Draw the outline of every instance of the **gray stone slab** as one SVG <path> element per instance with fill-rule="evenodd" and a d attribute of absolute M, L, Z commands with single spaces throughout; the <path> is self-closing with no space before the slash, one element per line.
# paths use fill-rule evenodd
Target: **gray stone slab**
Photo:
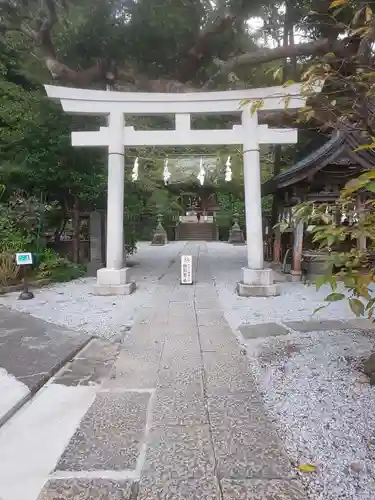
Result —
<path fill-rule="evenodd" d="M 344 322 L 343 323 L 343 327 L 341 328 L 348 329 L 352 329 L 371 330 L 375 330 L 375 323 L 372 321 L 368 319 L 364 318 L 353 318 L 355 319 L 350 319 Z"/>
<path fill-rule="evenodd" d="M 182 479 L 186 481 L 193 480 L 201 480 L 214 474 L 214 456 L 211 442 L 209 426 L 204 425 L 202 426 L 164 426 L 154 427 L 149 434 L 147 455 L 145 465 L 143 471 L 142 478 L 147 478 L 156 485 Z"/>
<path fill-rule="evenodd" d="M 234 394 L 208 398 L 208 407 L 212 430 L 212 434 L 219 477 L 231 479 L 264 478 L 264 479 L 285 478 L 292 475 L 292 471 L 290 463 L 282 448 L 273 425 L 267 419 L 263 405 L 255 390 L 248 393 Z"/>
<path fill-rule="evenodd" d="M 144 433 L 146 422 L 146 416 L 150 393 L 133 393 L 101 393 L 97 394 L 95 401 L 86 414 L 63 454 L 55 470 L 82 471 L 135 469 L 136 463 Z"/>
<path fill-rule="evenodd" d="M 116 481 L 108 479 L 52 479 L 48 481 L 37 500 L 109 500 L 132 500 L 132 485 L 131 481 Z"/>
<path fill-rule="evenodd" d="M 255 386 L 254 378 L 249 365 L 250 362 L 246 356 L 240 352 L 239 346 L 237 352 L 230 351 L 228 352 L 222 351 L 211 352 L 207 351 L 203 352 L 204 372 L 206 387 L 208 394 L 242 392 L 252 390 Z"/>
<path fill-rule="evenodd" d="M 239 327 L 239 330 L 245 339 L 251 339 L 272 337 L 289 334 L 289 330 L 286 328 L 276 323 L 263 323 L 254 325 L 244 324 Z"/>
<path fill-rule="evenodd" d="M 141 335 L 129 335 L 123 342 L 121 348 L 128 351 L 132 351 L 139 352 L 143 350 L 148 351 L 153 351 L 159 356 L 163 350 L 165 335 L 166 328 L 165 327 L 161 330 L 157 331 L 157 330 L 148 332 Z"/>
<path fill-rule="evenodd" d="M 200 348 L 198 332 L 198 327 L 191 326 L 192 330 L 187 336 L 181 335 L 168 334 L 165 341 L 162 358 L 164 362 L 177 357 L 182 358 L 190 356 L 190 357 L 194 356 L 199 357 L 200 355 Z"/>
<path fill-rule="evenodd" d="M 287 480 L 248 480 L 243 481 L 223 480 L 221 484 L 223 496 L 223 500 L 307 500 L 307 495 L 303 490 L 299 482 L 295 480 L 285 481 Z"/>
<path fill-rule="evenodd" d="M 171 389 L 158 389 L 156 395 L 156 399 L 152 414 L 152 425 L 191 425 L 208 424 L 208 416 L 202 391 L 177 390 L 175 388 Z"/>
<path fill-rule="evenodd" d="M 222 327 L 228 325 L 223 315 L 219 311 L 208 309 L 202 309 L 197 312 L 197 322 L 199 326 L 204 326 L 217 328 Z"/>
<path fill-rule="evenodd" d="M 239 345 L 237 339 L 228 325 L 216 328 L 201 326 L 200 325 L 199 330 L 200 344 L 203 351 L 223 351 L 227 352 L 231 351 L 238 352 Z"/>
<path fill-rule="evenodd" d="M 288 322 L 284 322 L 284 326 L 285 325 L 293 330 L 301 332 L 324 331 L 338 330 L 342 330 L 345 324 L 339 320 L 313 320 L 311 321 L 304 321 Z"/>
<path fill-rule="evenodd" d="M 197 297 L 195 300 L 195 307 L 197 312 L 200 313 L 201 311 L 210 310 L 216 310 L 214 311 L 220 310 L 220 305 L 218 299 L 215 297 L 207 297 L 199 299 Z"/>
<path fill-rule="evenodd" d="M 90 336 L 81 332 L 76 332 L 33 317 L 29 315 L 9 310 L 1 306 L 0 311 L 0 367 L 28 386 L 31 392 L 35 392 L 68 361 L 90 340 Z"/>
<path fill-rule="evenodd" d="M 202 381 L 203 369 L 201 355 L 185 355 L 187 356 L 163 357 L 160 366 L 157 385 L 158 389 L 170 389 L 179 390 L 188 393 L 201 393 L 202 387 Z"/>
<path fill-rule="evenodd" d="M 123 389 L 151 389 L 156 387 L 158 375 L 158 371 L 160 362 L 160 355 L 158 351 L 150 350 L 134 350 L 122 349 L 119 354 L 109 379 L 103 383 L 103 387 L 119 387 Z"/>
<path fill-rule="evenodd" d="M 83 349 L 59 374 L 53 382 L 69 386 L 99 384 L 109 376 L 120 349 L 120 343 L 110 342 L 99 339 L 93 339 L 88 346 Z"/>
<path fill-rule="evenodd" d="M 183 477 L 170 479 L 160 479 L 156 481 L 152 478 L 145 477 L 141 480 L 139 492 L 137 500 L 222 500 L 216 477 L 212 475 L 197 480 L 187 479 Z"/>

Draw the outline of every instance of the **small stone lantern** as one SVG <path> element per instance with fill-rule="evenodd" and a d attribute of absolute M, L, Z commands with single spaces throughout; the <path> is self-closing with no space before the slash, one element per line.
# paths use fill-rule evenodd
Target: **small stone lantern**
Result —
<path fill-rule="evenodd" d="M 237 213 L 233 214 L 233 225 L 230 231 L 229 238 L 228 242 L 234 245 L 244 245 L 245 243 L 244 235 L 239 225 L 239 215 L 240 214 Z"/>
<path fill-rule="evenodd" d="M 153 237 L 151 245 L 156 246 L 162 246 L 168 243 L 166 230 L 164 228 L 162 224 L 163 218 L 162 214 L 159 213 L 157 216 L 157 226 L 153 233 Z"/>

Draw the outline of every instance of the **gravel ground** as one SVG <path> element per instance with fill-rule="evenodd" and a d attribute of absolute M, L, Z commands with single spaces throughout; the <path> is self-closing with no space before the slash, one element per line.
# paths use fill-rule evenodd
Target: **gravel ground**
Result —
<path fill-rule="evenodd" d="M 28 301 L 18 301 L 19 292 L 0 296 L 0 304 L 18 311 L 26 312 L 38 318 L 74 329 L 81 330 L 105 339 L 112 339 L 121 338 L 131 327 L 137 314 L 145 312 L 145 308 L 150 307 L 152 295 L 159 278 L 166 272 L 171 263 L 179 254 L 184 247 L 184 243 L 178 242 L 162 247 L 151 247 L 149 243 L 139 243 L 138 252 L 130 259 L 136 264 L 132 269 L 132 275 L 137 284 L 137 292 L 129 296 L 109 297 L 93 296 L 93 286 L 96 278 L 86 278 L 67 283 L 52 285 L 35 291 L 35 299 Z"/>
<path fill-rule="evenodd" d="M 285 282 L 279 284 L 281 292 L 279 296 L 266 298 L 258 297 L 250 298 L 240 297 L 235 293 L 236 283 L 241 280 L 241 268 L 246 266 L 246 246 L 240 246 L 234 247 L 228 244 L 215 242 L 208 245 L 212 271 L 215 278 L 219 298 L 227 320 L 235 331 L 241 323 L 256 324 L 266 322 L 275 322 L 303 320 L 309 320 L 314 310 L 324 304 L 324 297 L 331 292 L 329 287 L 325 286 L 317 291 L 314 285 L 305 285 L 300 282 Z M 326 309 L 319 311 L 313 319 L 342 319 L 353 318 L 353 315 L 345 301 L 333 303 Z"/>
<path fill-rule="evenodd" d="M 312 464 L 317 467 L 317 473 L 301 473 L 301 478 L 308 492 L 309 500 L 373 500 L 375 489 L 375 388 L 369 385 L 360 370 L 361 358 L 366 357 L 375 350 L 375 339 L 368 334 L 356 330 L 351 331 L 313 332 L 306 334 L 294 334 L 277 338 L 271 338 L 259 343 L 252 341 L 248 343 L 249 352 L 268 413 L 277 426 L 279 434 L 294 465 Z"/>

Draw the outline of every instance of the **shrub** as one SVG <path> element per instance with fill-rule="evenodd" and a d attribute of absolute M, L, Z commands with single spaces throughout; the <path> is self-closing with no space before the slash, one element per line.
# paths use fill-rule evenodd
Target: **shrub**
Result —
<path fill-rule="evenodd" d="M 19 282 L 20 268 L 16 265 L 15 258 L 13 253 L 5 252 L 0 252 L 0 285 L 5 286 L 13 285 Z"/>
<path fill-rule="evenodd" d="M 49 279 L 55 282 L 65 282 L 80 278 L 85 275 L 85 267 L 81 265 L 75 264 L 65 258 L 61 257 L 51 249 L 45 249 L 43 253 L 40 256 L 40 262 L 37 271 L 37 277 L 40 279 Z"/>

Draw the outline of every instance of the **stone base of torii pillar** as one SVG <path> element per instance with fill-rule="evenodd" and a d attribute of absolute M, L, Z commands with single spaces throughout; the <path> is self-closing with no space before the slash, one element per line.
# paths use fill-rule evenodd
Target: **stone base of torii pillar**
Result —
<path fill-rule="evenodd" d="M 279 289 L 278 285 L 274 283 L 273 269 L 261 269 L 257 270 L 246 268 L 242 268 L 242 281 L 237 283 L 237 289 L 238 295 L 245 297 L 266 297 L 279 295 Z"/>
<path fill-rule="evenodd" d="M 97 282 L 94 287 L 94 291 L 95 295 L 105 296 L 128 295 L 132 294 L 136 288 L 135 282 L 131 281 L 130 273 L 132 269 L 128 268 L 124 268 L 119 270 L 113 269 L 103 268 L 98 270 L 97 275 Z"/>

